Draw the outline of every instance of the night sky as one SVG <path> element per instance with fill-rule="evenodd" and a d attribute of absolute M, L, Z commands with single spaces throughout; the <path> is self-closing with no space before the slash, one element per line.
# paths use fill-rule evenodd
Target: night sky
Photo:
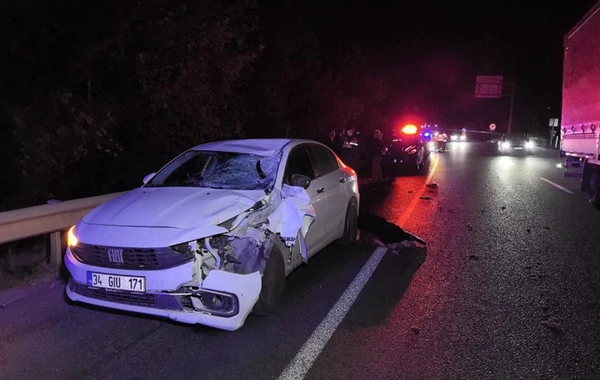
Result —
<path fill-rule="evenodd" d="M 573 1 L 483 2 L 472 4 L 465 2 L 389 2 L 385 5 L 374 5 L 370 1 L 340 2 L 327 2 L 327 7 L 318 1 L 307 5 L 307 11 L 320 35 L 333 49 L 342 41 L 356 41 L 370 45 L 371 53 L 380 56 L 387 64 L 388 75 L 398 77 L 398 87 L 409 92 L 411 85 L 420 85 L 424 81 L 430 84 L 439 95 L 439 101 L 456 103 L 457 108 L 465 108 L 465 112 L 445 113 L 430 121 L 455 125 L 461 123 L 470 128 L 481 130 L 485 112 L 496 115 L 487 121 L 506 125 L 509 106 L 508 97 L 500 100 L 475 99 L 473 95 L 476 75 L 502 75 L 507 80 L 516 84 L 513 128 L 524 131 L 546 132 L 547 118 L 560 116 L 560 106 L 562 71 L 562 49 L 563 37 L 594 4 L 593 0 Z M 411 72 L 412 82 L 400 75 L 413 65 L 420 66 L 420 76 Z M 474 107 L 465 107 L 466 102 Z"/>

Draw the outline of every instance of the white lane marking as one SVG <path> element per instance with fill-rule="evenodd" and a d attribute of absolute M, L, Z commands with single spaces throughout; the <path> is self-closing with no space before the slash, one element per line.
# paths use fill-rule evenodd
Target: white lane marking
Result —
<path fill-rule="evenodd" d="M 324 319 L 311 335 L 294 358 L 283 371 L 278 380 L 287 380 L 289 379 L 300 380 L 304 378 L 349 310 L 386 253 L 388 248 L 377 248 L 339 299 Z M 426 185 L 430 182 L 437 169 L 439 158 L 437 154 L 432 163 L 429 174 L 426 180 L 416 192 L 411 202 L 396 223 L 401 226 L 407 221 L 420 199 L 420 195 L 426 189 Z"/>
<path fill-rule="evenodd" d="M 564 187 L 549 180 L 545 178 L 541 177 L 540 178 L 540 179 L 561 190 L 569 194 L 574 194 L 574 192 Z"/>
<path fill-rule="evenodd" d="M 288 365 L 280 376 L 278 380 L 285 380 L 292 379 L 296 380 L 304 378 L 323 349 L 355 301 L 358 295 L 364 287 L 386 253 L 388 249 L 379 247 L 375 250 L 369 259 L 324 319 L 304 344 L 293 360 Z"/>

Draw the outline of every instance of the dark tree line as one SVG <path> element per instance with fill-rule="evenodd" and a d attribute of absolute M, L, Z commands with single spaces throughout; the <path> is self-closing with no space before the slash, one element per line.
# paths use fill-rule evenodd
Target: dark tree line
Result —
<path fill-rule="evenodd" d="M 0 107 L 3 210 L 41 203 L 50 198 L 67 199 L 127 189 L 139 185 L 142 176 L 156 169 L 183 150 L 209 140 L 249 137 L 294 137 L 321 138 L 330 129 L 358 122 L 375 124 L 384 122 L 377 105 L 386 98 L 386 81 L 370 69 L 368 57 L 359 46 L 348 45 L 331 52 L 324 52 L 310 24 L 303 20 L 303 11 L 292 2 L 283 2 L 275 6 L 249 0 L 161 1 L 123 1 L 21 0 L 4 3 L 0 12 L 1 85 Z"/>
<path fill-rule="evenodd" d="M 303 1 L 287 0 L 272 2 L 253 0 L 120 0 L 86 1 L 62 0 L 9 0 L 0 6 L 0 152 L 2 185 L 0 209 L 4 210 L 42 203 L 51 198 L 70 199 L 124 190 L 140 185 L 144 175 L 157 169 L 181 151 L 209 140 L 251 137 L 297 137 L 321 139 L 332 129 L 354 126 L 367 133 L 377 128 L 385 130 L 401 112 L 428 113 L 439 119 L 447 111 L 435 103 L 457 106 L 450 94 L 453 83 L 438 83 L 447 73 L 435 74 L 436 60 L 425 61 L 400 49 L 412 49 L 414 42 L 404 44 L 402 35 L 395 37 L 395 46 L 386 46 L 396 58 L 384 57 L 365 39 L 341 39 L 334 44 L 321 35 L 326 19 L 315 26 L 313 9 Z"/>

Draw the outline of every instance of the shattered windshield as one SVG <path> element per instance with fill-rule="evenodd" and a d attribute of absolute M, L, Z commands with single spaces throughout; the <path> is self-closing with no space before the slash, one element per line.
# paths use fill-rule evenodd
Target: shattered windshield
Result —
<path fill-rule="evenodd" d="M 279 164 L 281 158 L 281 154 L 269 157 L 243 153 L 219 152 L 190 150 L 179 156 L 158 172 L 145 187 L 204 187 L 222 189 L 245 190 L 269 190 L 273 187 Z"/>

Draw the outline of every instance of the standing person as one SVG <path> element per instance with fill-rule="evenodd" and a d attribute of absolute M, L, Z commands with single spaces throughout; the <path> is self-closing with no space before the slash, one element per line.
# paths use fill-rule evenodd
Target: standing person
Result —
<path fill-rule="evenodd" d="M 336 132 L 335 129 L 332 129 L 329 134 L 328 138 L 324 141 L 325 146 L 326 145 L 337 154 L 338 154 L 339 156 L 340 152 L 337 145 L 338 145 L 338 141 L 342 141 L 340 140 L 339 140 Z M 341 143 L 339 147 L 341 148 Z"/>
<path fill-rule="evenodd" d="M 359 171 L 360 167 L 360 156 L 358 142 L 358 138 L 355 133 L 355 128 L 351 127 L 352 128 L 347 129 L 345 135 L 345 139 L 342 148 L 342 153 L 341 157 L 343 161 L 357 172 Z"/>
<path fill-rule="evenodd" d="M 442 132 L 437 135 L 437 145 L 438 143 L 437 149 L 439 152 L 443 152 L 445 151 L 446 145 L 448 138 L 446 133 Z"/>
<path fill-rule="evenodd" d="M 379 182 L 383 180 L 381 161 L 382 161 L 382 154 L 384 146 L 383 139 L 383 133 L 379 130 L 374 130 L 373 135 L 369 142 L 368 153 L 371 159 L 371 182 Z"/>

